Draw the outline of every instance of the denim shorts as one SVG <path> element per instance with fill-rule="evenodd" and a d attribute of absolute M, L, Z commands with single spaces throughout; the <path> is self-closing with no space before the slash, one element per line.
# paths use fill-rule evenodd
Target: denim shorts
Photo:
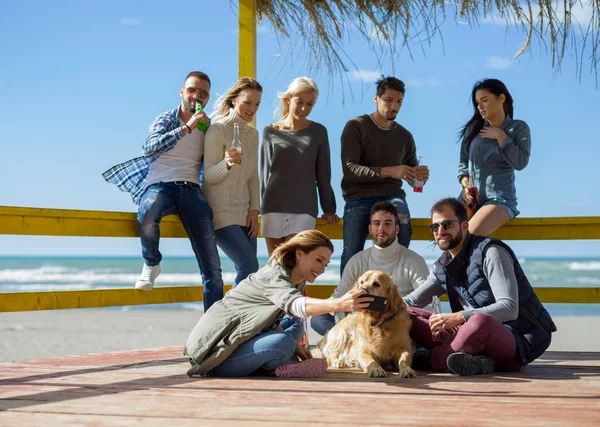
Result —
<path fill-rule="evenodd" d="M 488 199 L 488 200 L 484 202 L 481 206 L 490 205 L 494 205 L 502 207 L 508 214 L 510 218 L 510 219 L 514 219 L 520 212 L 514 208 L 510 207 L 508 204 L 500 202 L 501 201 L 492 200 Z"/>

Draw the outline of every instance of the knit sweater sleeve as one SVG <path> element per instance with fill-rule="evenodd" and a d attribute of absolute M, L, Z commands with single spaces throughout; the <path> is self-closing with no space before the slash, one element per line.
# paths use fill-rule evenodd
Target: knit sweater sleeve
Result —
<path fill-rule="evenodd" d="M 255 210 L 260 211 L 260 186 L 258 170 L 258 131 L 255 129 L 250 129 L 250 136 L 253 140 L 252 145 L 256 151 L 255 163 L 252 168 L 250 176 L 248 180 L 248 187 L 250 198 L 250 204 L 249 211 Z"/>
<path fill-rule="evenodd" d="M 330 150 L 327 131 L 323 126 L 317 155 L 316 170 L 316 179 L 322 211 L 325 213 L 336 213 L 336 204 L 335 195 L 331 183 L 331 173 Z"/>
<path fill-rule="evenodd" d="M 425 282 L 430 272 L 428 267 L 424 259 L 419 255 L 411 251 L 407 257 L 407 261 L 405 265 L 405 273 L 407 277 L 408 281 L 411 285 L 412 289 L 415 290 Z"/>
<path fill-rule="evenodd" d="M 261 171 L 260 184 L 260 197 L 262 201 L 264 198 L 264 194 L 266 189 L 270 174 L 271 168 L 272 154 L 272 150 L 271 135 L 269 131 L 270 125 L 265 127 L 263 131 L 262 144 L 260 156 L 260 167 Z"/>
<path fill-rule="evenodd" d="M 333 294 L 334 299 L 342 296 L 350 290 L 363 272 L 368 271 L 364 261 L 369 258 L 365 256 L 368 252 L 362 251 L 356 254 L 349 260 L 344 269 L 340 283 L 336 288 Z"/>
<path fill-rule="evenodd" d="M 223 180 L 228 175 L 229 171 L 227 168 L 225 160 L 225 153 L 228 141 L 225 135 L 224 128 L 225 125 L 216 123 L 210 126 L 206 134 L 205 139 L 204 164 L 204 181 L 209 184 L 217 183 Z"/>
<path fill-rule="evenodd" d="M 361 142 L 362 137 L 360 124 L 354 119 L 347 123 L 342 133 L 341 140 L 341 154 L 344 179 L 353 184 L 362 183 L 372 183 L 381 181 L 379 166 L 375 167 L 366 166 L 360 164 L 362 151 Z"/>

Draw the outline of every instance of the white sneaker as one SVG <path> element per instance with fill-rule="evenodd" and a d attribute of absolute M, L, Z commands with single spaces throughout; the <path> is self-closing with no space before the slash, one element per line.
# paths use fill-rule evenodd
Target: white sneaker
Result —
<path fill-rule="evenodd" d="M 152 290 L 154 286 L 154 282 L 161 272 L 160 265 L 150 266 L 144 264 L 142 272 L 139 279 L 135 284 L 135 288 L 139 290 L 148 291 Z"/>

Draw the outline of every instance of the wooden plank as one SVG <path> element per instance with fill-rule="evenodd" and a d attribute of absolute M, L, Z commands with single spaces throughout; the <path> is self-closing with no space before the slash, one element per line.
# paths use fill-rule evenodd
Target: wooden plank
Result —
<path fill-rule="evenodd" d="M 136 213 L 33 208 L 0 206 L 0 234 L 53 236 L 138 237 Z M 494 236 L 506 240 L 560 240 L 583 239 L 600 239 L 600 217 L 561 217 L 559 218 L 517 218 L 502 227 Z M 185 238 L 186 234 L 177 216 L 164 217 L 161 223 L 161 236 L 170 237 Z M 431 240 L 432 236 L 427 227 L 431 220 L 424 218 L 412 218 L 413 240 Z M 316 228 L 334 239 L 343 239 L 343 219 L 336 226 L 328 226 L 322 219 L 318 219 Z"/>
<path fill-rule="evenodd" d="M 283 380 L 267 377 L 233 378 L 187 378 L 185 371 L 189 365 L 178 347 L 165 349 L 103 354 L 0 364 L 0 424 L 46 425 L 130 425 L 137 421 L 151 426 L 156 420 L 172 425 L 233 425 L 297 425 L 301 423 L 309 425 L 466 425 L 597 425 L 600 408 L 600 354 L 593 353 L 548 352 L 520 373 L 496 373 L 488 376 L 456 377 L 449 374 L 420 372 L 416 379 L 401 379 L 393 374 L 383 379 L 370 379 L 356 370 L 330 370 L 322 377 L 305 380 Z"/>
<path fill-rule="evenodd" d="M 0 293 L 0 312 L 9 312 L 47 310 L 89 308 L 154 304 L 196 302 L 203 301 L 203 286 L 172 286 L 170 287 L 156 287 L 150 292 L 146 292 L 135 289 L 111 289 L 89 290 L 34 292 L 12 293 Z M 542 302 L 547 303 L 600 303 L 600 288 L 533 288 Z M 307 285 L 307 296 L 318 298 L 330 298 L 336 286 L 326 285 Z M 224 288 L 225 293 L 232 287 L 228 283 Z M 445 295 L 442 300 L 447 301 Z"/>

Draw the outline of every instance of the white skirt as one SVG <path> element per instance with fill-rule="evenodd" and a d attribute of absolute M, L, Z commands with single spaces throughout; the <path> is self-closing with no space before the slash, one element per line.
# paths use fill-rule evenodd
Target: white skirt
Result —
<path fill-rule="evenodd" d="M 274 213 L 268 213 L 261 215 L 261 233 L 263 237 L 276 238 L 282 238 L 289 235 L 298 233 L 302 231 L 315 229 L 316 219 L 310 215 L 306 214 Z"/>

